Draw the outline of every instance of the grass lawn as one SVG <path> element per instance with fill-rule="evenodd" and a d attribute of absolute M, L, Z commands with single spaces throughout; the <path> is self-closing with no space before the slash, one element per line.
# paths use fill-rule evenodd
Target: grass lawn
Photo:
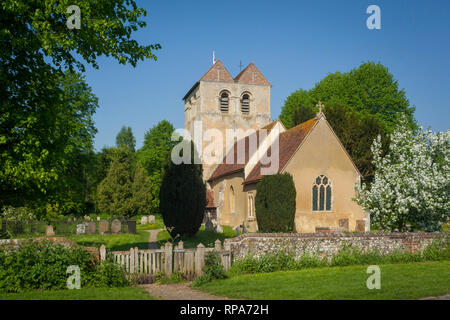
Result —
<path fill-rule="evenodd" d="M 201 290 L 214 294 L 235 298 L 287 300 L 298 299 L 416 299 L 431 296 L 437 296 L 450 293 L 450 261 L 440 261 L 438 262 L 429 262 L 404 264 L 380 265 L 381 273 L 381 289 L 375 289 L 369 290 L 366 286 L 366 281 L 370 274 L 366 274 L 367 266 L 327 267 L 328 268 L 307 269 L 299 271 L 281 272 L 253 274 L 237 276 L 222 280 L 215 280 L 202 286 Z"/>
<path fill-rule="evenodd" d="M 89 288 L 77 290 L 66 290 L 44 291 L 31 291 L 20 293 L 0 293 L 0 300 L 156 300 L 152 297 L 142 288 L 138 287 L 125 287 L 123 288 Z"/>
<path fill-rule="evenodd" d="M 208 231 L 204 230 L 204 226 L 201 226 L 200 230 L 192 237 L 190 238 L 185 237 L 181 237 L 185 248 L 195 248 L 200 242 L 207 247 L 214 247 L 214 242 L 218 239 L 222 241 L 226 238 L 231 238 L 236 236 L 236 231 L 231 228 L 232 227 L 227 226 L 223 226 L 223 233 L 217 233 L 213 231 Z M 168 231 L 164 230 L 158 234 L 157 239 L 160 245 L 164 245 L 170 238 Z M 174 243 L 178 243 L 179 237 Z"/>
<path fill-rule="evenodd" d="M 107 249 L 115 251 L 121 251 L 128 250 L 133 247 L 137 247 L 140 249 L 148 249 L 148 245 L 149 233 L 142 230 L 138 230 L 136 234 L 121 234 L 89 235 L 78 235 L 66 236 L 70 239 L 81 245 L 86 246 L 91 246 L 100 247 L 103 243 Z"/>

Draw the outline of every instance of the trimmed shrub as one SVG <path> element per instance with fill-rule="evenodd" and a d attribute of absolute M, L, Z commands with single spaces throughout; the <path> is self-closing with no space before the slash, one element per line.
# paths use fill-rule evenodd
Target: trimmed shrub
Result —
<path fill-rule="evenodd" d="M 200 227 L 203 220 L 206 204 L 206 186 L 202 178 L 202 164 L 175 164 L 169 159 L 164 169 L 164 173 L 160 191 L 160 210 L 166 227 L 172 237 L 176 237 L 177 235 L 190 237 L 196 234 Z M 190 143 L 191 150 L 195 149 L 193 143 Z M 194 159 L 193 153 L 190 159 Z"/>
<path fill-rule="evenodd" d="M 263 177 L 257 186 L 257 189 L 255 201 L 256 217 L 257 218 L 259 231 L 264 232 L 293 232 L 295 227 L 294 223 L 296 206 L 296 191 L 294 182 L 292 176 L 288 173 L 281 174 L 269 175 Z"/>

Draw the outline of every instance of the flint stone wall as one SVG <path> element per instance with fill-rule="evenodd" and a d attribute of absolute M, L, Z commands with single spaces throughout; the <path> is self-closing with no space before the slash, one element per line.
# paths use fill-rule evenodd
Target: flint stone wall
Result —
<path fill-rule="evenodd" d="M 347 245 L 353 246 L 365 251 L 376 250 L 382 254 L 388 254 L 398 250 L 407 250 L 411 252 L 416 252 L 423 249 L 434 241 L 448 241 L 448 233 L 444 232 L 440 233 L 373 233 L 369 232 L 365 233 L 337 233 L 310 233 L 306 234 L 286 233 L 282 234 L 262 233 L 247 233 L 234 238 L 225 239 L 224 244 L 225 250 L 231 250 L 234 259 L 239 259 L 249 255 L 259 256 L 271 253 L 277 253 L 283 250 L 294 253 L 296 257 L 306 254 L 315 254 L 319 256 L 332 256 L 336 254 L 342 246 Z"/>

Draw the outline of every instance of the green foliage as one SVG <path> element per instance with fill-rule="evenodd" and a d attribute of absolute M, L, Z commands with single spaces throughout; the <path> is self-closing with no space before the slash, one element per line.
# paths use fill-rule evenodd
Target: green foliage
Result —
<path fill-rule="evenodd" d="M 19 207 L 15 208 L 11 206 L 6 206 L 2 208 L 2 211 L 0 216 L 2 221 L 31 221 L 36 219 L 36 217 L 32 211 L 25 207 Z"/>
<path fill-rule="evenodd" d="M 286 128 L 292 128 L 297 124 L 301 123 L 301 119 L 299 117 L 297 123 L 294 122 L 294 114 L 298 108 L 302 107 L 302 109 L 309 109 L 313 112 L 308 112 L 309 114 L 314 113 L 312 117 L 304 121 L 311 119 L 314 116 L 316 111 L 315 107 L 315 103 L 310 96 L 309 91 L 301 89 L 299 89 L 286 98 L 280 114 L 279 119 L 282 121 Z M 301 113 L 298 111 L 298 117 Z"/>
<path fill-rule="evenodd" d="M 293 126 L 295 126 L 302 123 L 307 121 L 315 117 L 315 113 L 311 108 L 303 106 L 300 105 L 294 110 L 292 118 Z"/>
<path fill-rule="evenodd" d="M 375 169 L 372 163 L 373 159 L 373 155 L 371 150 L 371 146 L 374 141 L 379 135 L 382 143 L 383 150 L 387 151 L 389 141 L 389 137 L 386 135 L 381 122 L 376 119 L 376 117 L 370 114 L 361 114 L 357 112 L 341 106 L 335 106 L 331 105 L 326 107 L 323 111 L 328 121 L 339 138 L 344 147 L 350 155 L 352 159 L 366 181 L 372 181 L 375 173 Z"/>
<path fill-rule="evenodd" d="M 296 191 L 294 182 L 292 176 L 288 173 L 281 174 L 269 175 L 263 177 L 257 186 L 255 202 L 256 215 L 260 232 L 290 232 L 294 231 L 294 222 L 296 206 Z"/>
<path fill-rule="evenodd" d="M 167 277 L 164 273 L 160 272 L 156 274 L 155 275 L 155 282 L 162 284 L 169 284 L 180 283 L 186 281 L 186 278 L 183 272 L 181 271 L 175 271 L 177 272 L 173 272 L 170 277 Z"/>
<path fill-rule="evenodd" d="M 410 126 L 415 127 L 413 116 L 414 108 L 410 107 L 404 91 L 398 88 L 398 83 L 386 67 L 378 63 L 366 62 L 346 73 L 337 72 L 328 75 L 318 83 L 310 91 L 301 89 L 294 92 L 286 99 L 279 118 L 288 129 L 313 117 L 317 110 L 316 105 L 319 100 L 325 104 L 323 111 L 331 125 L 363 176 L 369 182 L 373 180 L 374 170 L 372 163 L 371 145 L 374 139 L 381 134 L 383 145 L 387 148 L 388 141 L 387 134 L 392 132 L 402 115 L 406 115 Z"/>
<path fill-rule="evenodd" d="M 135 151 L 136 140 L 132 132 L 132 128 L 123 126 L 119 132 L 116 137 L 116 147 L 119 148 L 124 148 L 132 152 L 136 152 Z"/>
<path fill-rule="evenodd" d="M 71 265 L 76 265 L 80 267 L 82 287 L 98 287 L 121 286 L 128 285 L 123 272 L 122 273 L 118 266 L 107 262 L 102 265 L 96 265 L 91 255 L 81 247 L 76 247 L 66 248 L 62 245 L 47 241 L 42 242 L 30 241 L 21 246 L 19 250 L 12 251 L 6 250 L 0 250 L 0 257 L 0 291 L 9 292 L 18 292 L 36 289 L 46 290 L 65 289 L 67 285 L 66 282 L 68 278 L 67 267 Z"/>
<path fill-rule="evenodd" d="M 198 277 L 193 281 L 192 286 L 195 287 L 199 287 L 206 283 L 216 279 L 224 279 L 227 277 L 224 271 L 219 254 L 215 251 L 209 251 L 205 256 L 205 263 L 203 269 L 204 274 Z"/>
<path fill-rule="evenodd" d="M 135 154 L 127 149 L 117 149 L 112 156 L 112 161 L 105 179 L 99 184 L 97 194 L 98 207 L 101 211 L 117 216 L 125 216 L 130 217 L 139 214 L 145 214 L 150 212 L 151 206 L 151 183 L 144 169 L 138 164 L 136 164 Z"/>
<path fill-rule="evenodd" d="M 150 177 L 152 189 L 151 188 L 152 202 L 152 213 L 159 213 L 159 194 L 162 181 L 162 172 L 165 164 L 170 155 L 171 150 L 178 141 L 171 141 L 171 137 L 174 130 L 173 126 L 168 120 L 163 120 L 153 127 L 145 133 L 144 142 L 142 148 L 138 150 L 137 155 L 138 162 L 146 169 Z"/>
<path fill-rule="evenodd" d="M 191 237 L 197 233 L 204 217 L 206 202 L 206 186 L 202 178 L 202 164 L 175 164 L 170 160 L 166 165 L 164 171 L 163 179 L 160 191 L 160 209 L 165 225 L 173 237 L 177 235 Z M 192 142 L 190 145 L 192 152 L 191 159 L 194 159 L 195 148 Z"/>
<path fill-rule="evenodd" d="M 280 115 L 280 119 L 287 128 L 291 128 L 294 124 L 293 117 L 295 110 L 300 106 L 311 109 L 315 112 L 319 111 L 315 106 L 318 101 L 322 101 L 326 107 L 331 106 L 341 106 L 365 116 L 371 115 L 380 122 L 384 130 L 388 133 L 393 131 L 401 115 L 406 115 L 410 124 L 414 126 L 413 114 L 414 108 L 409 106 L 409 102 L 405 95 L 404 90 L 399 89 L 398 83 L 386 67 L 379 63 L 367 62 L 346 73 L 337 72 L 329 74 L 319 82 L 309 91 L 301 89 L 293 93 L 286 99 Z"/>
<path fill-rule="evenodd" d="M 0 94 L 1 98 L 0 106 L 0 206 L 9 205 L 45 208 L 46 203 L 59 203 L 73 213 L 80 213 L 83 209 L 80 203 L 88 199 L 89 190 L 85 181 L 89 166 L 84 159 L 92 155 L 92 139 L 95 132 L 92 116 L 99 103 L 80 75 L 74 72 L 75 68 L 84 71 L 83 61 L 97 68 L 97 58 L 102 55 L 112 56 L 122 64 L 130 63 L 134 67 L 139 60 L 156 58 L 152 51 L 159 49 L 159 44 L 142 46 L 133 37 L 134 33 L 147 24 L 140 18 L 146 15 L 146 11 L 136 5 L 135 1 L 122 0 L 76 1 L 81 11 L 81 29 L 67 29 L 68 6 L 74 4 L 67 0 L 23 1 L 7 0 L 2 2 L 0 13 L 1 26 L 0 67 Z"/>

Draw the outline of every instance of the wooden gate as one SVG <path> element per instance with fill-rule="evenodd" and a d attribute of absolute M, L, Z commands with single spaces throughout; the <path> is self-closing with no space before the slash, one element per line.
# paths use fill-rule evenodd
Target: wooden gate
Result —
<path fill-rule="evenodd" d="M 199 244 L 196 249 L 185 249 L 181 240 L 175 248 L 168 242 L 159 249 L 150 249 L 144 250 L 136 248 L 132 248 L 128 251 L 112 251 L 113 261 L 122 266 L 128 275 L 149 275 L 154 276 L 157 274 L 163 274 L 169 278 L 173 272 L 182 272 L 187 279 L 191 280 L 203 273 L 204 260 L 206 253 L 214 250 L 218 253 L 225 271 L 229 270 L 231 266 L 231 251 L 223 249 L 220 240 L 216 240 L 214 248 L 205 248 L 203 244 Z M 100 255 L 102 260 L 106 259 L 106 251 L 103 245 L 100 250 Z"/>

